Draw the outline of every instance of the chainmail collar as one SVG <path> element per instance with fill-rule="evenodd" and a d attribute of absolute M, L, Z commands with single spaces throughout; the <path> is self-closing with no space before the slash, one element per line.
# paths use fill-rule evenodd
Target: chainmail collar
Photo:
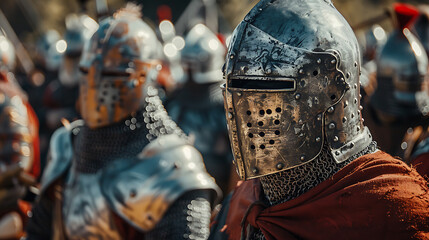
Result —
<path fill-rule="evenodd" d="M 321 153 L 316 159 L 306 164 L 281 172 L 265 176 L 260 178 L 264 194 L 268 205 L 276 205 L 293 199 L 305 193 L 330 177 L 355 159 L 366 154 L 372 153 L 377 150 L 377 145 L 375 141 L 373 141 L 364 149 L 340 164 L 336 163 L 329 150 L 329 147 L 325 144 Z"/>
<path fill-rule="evenodd" d="M 78 131 L 73 130 L 74 138 L 73 145 L 75 159 L 73 167 L 79 172 L 88 173 L 94 173 L 101 169 L 112 161 L 121 158 L 129 158 L 138 155 L 149 142 L 154 140 L 161 135 L 176 134 L 186 139 L 186 137 L 184 133 L 168 115 L 160 99 L 156 88 L 148 86 L 148 95 L 145 99 L 145 103 L 139 111 L 133 114 L 124 121 L 106 127 L 95 129 L 91 129 L 85 125 L 79 128 Z"/>

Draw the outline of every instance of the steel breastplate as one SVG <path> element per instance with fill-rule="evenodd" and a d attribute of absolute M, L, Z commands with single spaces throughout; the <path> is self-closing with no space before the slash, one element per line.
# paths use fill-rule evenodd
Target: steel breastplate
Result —
<path fill-rule="evenodd" d="M 74 171 L 72 168 L 69 176 L 64 186 L 62 209 L 63 220 L 65 233 L 68 239 L 103 239 L 107 240 L 119 239 L 121 238 L 113 221 L 112 213 L 107 204 L 105 199 L 101 193 L 99 181 L 100 177 L 99 173 L 95 174 L 81 173 Z"/>

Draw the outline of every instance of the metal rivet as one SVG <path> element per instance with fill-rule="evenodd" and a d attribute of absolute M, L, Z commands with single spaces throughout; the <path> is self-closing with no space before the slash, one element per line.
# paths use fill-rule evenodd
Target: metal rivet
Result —
<path fill-rule="evenodd" d="M 231 56 L 230 54 L 230 59 L 234 59 L 235 55 L 233 53 Z"/>
<path fill-rule="evenodd" d="M 329 107 L 327 111 L 329 112 L 327 113 L 333 113 L 334 111 L 334 107 L 330 106 L 332 107 Z"/>
<path fill-rule="evenodd" d="M 277 169 L 280 170 L 284 168 L 284 164 L 282 163 L 278 163 L 276 166 Z"/>
<path fill-rule="evenodd" d="M 342 77 L 339 79 L 343 82 L 345 82 L 345 79 Z"/>
<path fill-rule="evenodd" d="M 330 123 L 328 127 L 330 130 L 336 129 L 335 128 L 335 123 Z"/>
<path fill-rule="evenodd" d="M 233 118 L 232 112 L 231 114 L 229 111 L 228 116 L 228 118 L 231 119 Z"/>
<path fill-rule="evenodd" d="M 317 62 L 319 64 L 321 64 L 322 60 L 320 59 L 318 59 Z"/>
<path fill-rule="evenodd" d="M 340 154 L 340 152 L 339 151 L 335 151 L 335 155 L 339 156 Z"/>
<path fill-rule="evenodd" d="M 258 174 L 259 172 L 258 167 L 257 169 L 256 167 L 252 169 L 252 171 L 254 174 Z"/>
<path fill-rule="evenodd" d="M 295 99 L 298 100 L 301 98 L 301 94 L 298 93 L 295 95 Z"/>
<path fill-rule="evenodd" d="M 272 72 L 273 71 L 269 68 L 267 69 L 266 69 L 265 73 L 267 74 L 271 74 Z"/>
<path fill-rule="evenodd" d="M 334 137 L 333 141 L 336 142 L 340 141 L 339 140 L 338 136 L 334 136 Z"/>
<path fill-rule="evenodd" d="M 316 137 L 316 142 L 320 142 L 321 140 L 321 138 L 320 137 Z"/>
<path fill-rule="evenodd" d="M 304 74 L 304 70 L 302 69 L 300 69 L 299 72 L 300 74 Z"/>
<path fill-rule="evenodd" d="M 363 117 L 362 120 L 363 123 L 365 121 Z"/>
<path fill-rule="evenodd" d="M 359 107 L 359 110 L 363 110 L 363 106 L 361 104 Z"/>
<path fill-rule="evenodd" d="M 320 121 L 322 120 L 321 114 L 318 114 L 317 116 L 317 120 Z"/>
<path fill-rule="evenodd" d="M 347 120 L 347 118 L 345 117 L 343 117 L 342 121 L 344 124 Z"/>
<path fill-rule="evenodd" d="M 305 155 L 302 155 L 300 158 L 301 161 L 305 161 Z"/>
<path fill-rule="evenodd" d="M 300 119 L 298 122 L 298 124 L 302 125 L 303 123 L 304 122 Z"/>
<path fill-rule="evenodd" d="M 401 144 L 401 148 L 402 150 L 406 150 L 408 146 L 406 145 L 408 145 L 407 142 L 402 142 Z"/>
<path fill-rule="evenodd" d="M 238 91 L 237 96 L 241 97 L 243 95 L 241 94 L 243 93 L 239 92 Z"/>
<path fill-rule="evenodd" d="M 331 64 L 335 64 L 336 62 L 336 60 L 334 58 L 331 62 Z"/>
<path fill-rule="evenodd" d="M 360 93 L 359 95 L 359 99 L 362 99 L 362 95 Z"/>

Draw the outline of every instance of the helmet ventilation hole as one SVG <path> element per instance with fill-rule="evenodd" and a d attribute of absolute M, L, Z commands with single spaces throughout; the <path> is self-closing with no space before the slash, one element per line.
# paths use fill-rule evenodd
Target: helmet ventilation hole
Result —
<path fill-rule="evenodd" d="M 280 113 L 281 112 L 281 108 L 276 108 L 276 112 Z"/>
<path fill-rule="evenodd" d="M 259 126 L 263 126 L 264 125 L 262 121 L 259 121 L 258 124 Z"/>
<path fill-rule="evenodd" d="M 263 136 L 264 138 L 265 134 L 264 132 L 260 132 L 259 134 L 262 138 Z"/>
<path fill-rule="evenodd" d="M 252 148 L 250 149 L 254 149 L 257 148 L 253 145 L 249 146 Z"/>
<path fill-rule="evenodd" d="M 260 110 L 259 114 L 260 112 L 260 115 L 264 115 L 265 113 L 265 111 L 264 110 Z"/>
<path fill-rule="evenodd" d="M 253 138 L 253 134 L 251 133 L 249 133 L 248 136 L 249 138 Z"/>
<path fill-rule="evenodd" d="M 318 75 L 318 71 L 316 69 L 313 73 L 313 76 L 317 76 Z"/>
<path fill-rule="evenodd" d="M 280 135 L 280 131 L 278 130 L 276 130 L 275 133 L 276 135 Z"/>
<path fill-rule="evenodd" d="M 269 142 L 270 144 L 274 144 L 276 142 L 274 140 L 270 140 Z"/>
<path fill-rule="evenodd" d="M 279 120 L 275 120 L 274 122 L 277 126 L 278 124 L 279 126 L 280 122 Z"/>
<path fill-rule="evenodd" d="M 265 145 L 263 144 L 261 145 L 260 146 L 261 149 L 265 149 Z"/>
<path fill-rule="evenodd" d="M 251 116 L 249 115 L 251 115 L 251 111 L 247 111 L 247 113 L 246 111 L 247 115 Z"/>
<path fill-rule="evenodd" d="M 249 127 L 252 127 L 252 124 L 251 123 L 247 123 L 248 128 Z"/>
<path fill-rule="evenodd" d="M 267 109 L 266 112 L 267 114 L 271 114 L 272 112 L 272 110 L 271 109 Z"/>

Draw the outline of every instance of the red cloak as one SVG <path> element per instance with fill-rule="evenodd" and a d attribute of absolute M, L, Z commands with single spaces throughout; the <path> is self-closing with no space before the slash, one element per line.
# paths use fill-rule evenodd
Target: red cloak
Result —
<path fill-rule="evenodd" d="M 378 152 L 360 157 L 339 171 L 335 175 L 299 197 L 287 202 L 266 208 L 260 205 L 254 205 L 250 210 L 246 218 L 245 227 L 249 224 L 262 231 L 267 240 L 278 239 L 429 239 L 429 189 L 425 180 L 415 171 L 399 160 L 395 159 L 386 153 L 379 151 Z M 241 231 L 241 222 L 250 205 L 259 200 L 261 186 L 258 179 L 244 182 L 236 188 L 231 200 L 225 228 L 230 239 L 240 239 Z"/>
<path fill-rule="evenodd" d="M 425 179 L 429 180 L 429 153 L 425 153 L 420 155 L 419 156 L 412 160 L 410 164 L 412 168 L 415 168 L 417 172 L 421 174 Z"/>

